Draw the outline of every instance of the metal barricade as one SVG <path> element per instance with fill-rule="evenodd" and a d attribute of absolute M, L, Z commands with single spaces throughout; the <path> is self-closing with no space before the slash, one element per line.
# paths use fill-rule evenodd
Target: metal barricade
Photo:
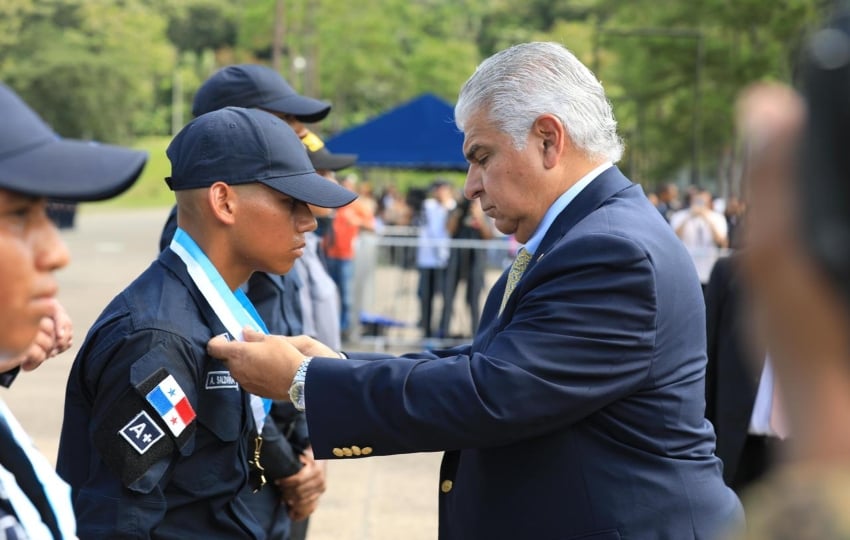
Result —
<path fill-rule="evenodd" d="M 513 255 L 507 236 L 489 240 L 452 239 L 439 241 L 439 246 L 449 250 L 449 266 L 442 270 L 444 284 L 434 293 L 432 325 L 439 330 L 434 337 L 424 338 L 421 325 L 420 273 L 416 263 L 417 249 L 422 246 L 415 227 L 386 227 L 381 234 L 361 233 L 358 240 L 355 263 L 353 320 L 360 323 L 352 332 L 349 340 L 355 347 L 370 348 L 374 350 L 401 349 L 441 348 L 471 341 L 475 325 L 488 292 L 505 268 L 509 266 Z M 450 310 L 444 310 L 445 295 L 453 292 L 445 286 L 455 284 Z"/>

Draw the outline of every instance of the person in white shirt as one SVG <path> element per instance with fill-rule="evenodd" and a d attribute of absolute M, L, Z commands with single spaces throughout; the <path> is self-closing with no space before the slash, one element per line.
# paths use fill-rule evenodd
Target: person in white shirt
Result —
<path fill-rule="evenodd" d="M 423 330 L 423 337 L 427 338 L 434 337 L 436 329 L 433 306 L 436 295 L 444 290 L 444 280 L 450 252 L 449 243 L 450 239 L 447 225 L 449 214 L 457 205 L 451 185 L 446 180 L 438 179 L 431 186 L 431 196 L 425 199 L 420 215 L 420 219 L 417 252 L 417 266 L 420 276 L 418 291 L 420 302 L 420 323 Z"/>
<path fill-rule="evenodd" d="M 690 253 L 696 267 L 700 280 L 703 284 L 707 283 L 713 266 L 722 249 L 728 247 L 728 226 L 724 215 L 712 209 L 712 197 L 709 191 L 700 190 L 692 195 L 689 207 L 678 211 L 671 216 L 670 221 L 671 226 Z"/>

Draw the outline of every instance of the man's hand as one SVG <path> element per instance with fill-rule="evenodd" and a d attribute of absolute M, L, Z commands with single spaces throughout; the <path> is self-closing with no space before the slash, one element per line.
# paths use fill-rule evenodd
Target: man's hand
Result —
<path fill-rule="evenodd" d="M 226 362 L 231 374 L 245 390 L 257 395 L 274 399 L 289 400 L 288 391 L 298 367 L 306 357 L 283 337 L 267 335 L 245 328 L 244 332 L 245 342 L 228 341 L 223 337 L 217 336 L 208 341 L 207 353 Z"/>
<path fill-rule="evenodd" d="M 287 478 L 281 479 L 276 482 L 283 495 L 283 499 L 289 508 L 289 516 L 294 521 L 299 521 L 305 519 L 314 512 L 317 507 L 319 499 L 326 489 L 325 479 L 326 465 L 324 461 L 316 461 L 313 457 L 311 448 L 307 448 L 300 458 L 304 465 L 300 471 L 294 475 Z"/>

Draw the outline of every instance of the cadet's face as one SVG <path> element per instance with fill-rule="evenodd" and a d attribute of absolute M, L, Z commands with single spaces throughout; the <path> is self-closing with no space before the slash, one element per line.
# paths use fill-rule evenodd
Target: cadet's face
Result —
<path fill-rule="evenodd" d="M 285 274 L 291 269 L 296 259 L 302 255 L 305 244 L 304 233 L 317 229 L 317 223 L 307 204 L 285 195 L 262 184 L 257 183 L 237 187 L 242 208 L 240 218 L 247 215 L 247 219 L 240 219 L 238 233 L 242 255 L 252 271 L 261 271 L 277 274 Z"/>
<path fill-rule="evenodd" d="M 530 138 L 524 149 L 516 149 L 510 136 L 498 129 L 483 113 L 479 112 L 471 117 L 465 125 L 465 137 L 463 151 L 470 163 L 463 194 L 470 199 L 479 198 L 485 214 L 495 219 L 495 227 L 504 234 L 514 234 L 520 243 L 525 243 L 533 234 L 551 202 L 546 203 L 539 195 L 543 170 L 537 147 Z"/>
<path fill-rule="evenodd" d="M 59 289 L 52 272 L 64 266 L 70 261 L 68 251 L 57 230 L 46 214 L 46 203 L 44 199 L 35 198 L 0 189 L 0 355 L 4 356 L 20 354 L 29 346 L 36 335 L 41 318 L 53 314 L 53 299 Z"/>

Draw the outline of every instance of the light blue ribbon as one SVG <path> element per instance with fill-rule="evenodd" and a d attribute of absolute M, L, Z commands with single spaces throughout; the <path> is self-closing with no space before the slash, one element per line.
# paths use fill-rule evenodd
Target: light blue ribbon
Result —
<path fill-rule="evenodd" d="M 186 264 L 190 274 L 198 287 L 226 328 L 232 333 L 237 332 L 234 337 L 238 339 L 242 336 L 241 328 L 247 326 L 259 332 L 269 333 L 268 328 L 246 294 L 240 288 L 233 292 L 228 286 L 218 271 L 203 251 L 187 232 L 178 227 L 171 242 L 171 248 Z M 252 395 L 252 399 L 260 399 L 262 403 L 262 410 L 267 416 L 273 400 Z M 193 266 L 200 269 L 203 273 L 211 287 L 203 283 L 203 276 L 193 275 Z M 222 301 L 229 314 L 223 314 L 216 310 L 216 306 L 221 304 L 218 300 Z M 235 330 L 226 321 L 228 315 L 233 318 L 238 326 Z M 264 419 L 255 419 L 259 432 L 262 428 Z"/>

